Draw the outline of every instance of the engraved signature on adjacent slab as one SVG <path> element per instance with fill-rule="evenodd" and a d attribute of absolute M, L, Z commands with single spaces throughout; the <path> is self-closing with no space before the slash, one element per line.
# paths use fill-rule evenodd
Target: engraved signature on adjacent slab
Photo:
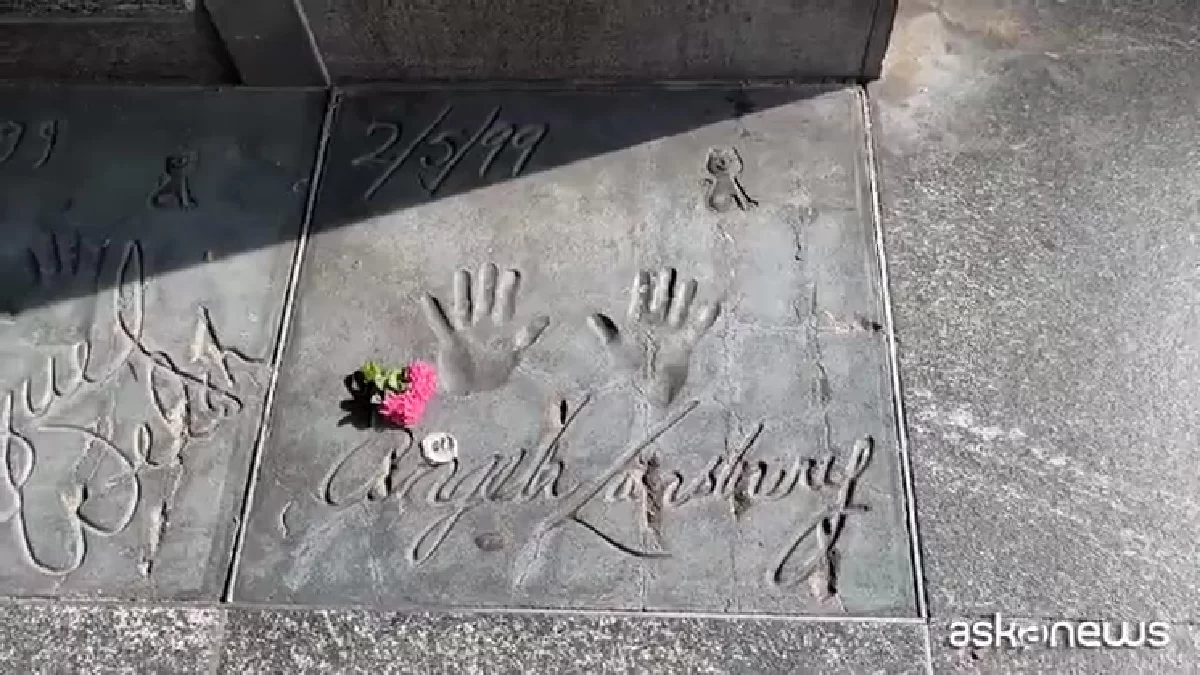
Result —
<path fill-rule="evenodd" d="M 617 367 L 633 375 L 635 384 L 652 403 L 664 408 L 675 399 L 687 381 L 692 353 L 695 346 L 714 324 L 720 312 L 720 303 L 703 303 L 693 306 L 698 286 L 694 279 L 678 284 L 676 270 L 669 268 L 661 271 L 652 279 L 650 272 L 640 271 L 631 286 L 631 299 L 625 329 L 620 328 L 605 314 L 595 314 L 588 318 L 589 326 L 604 344 Z"/>
<path fill-rule="evenodd" d="M 749 210 L 757 206 L 757 202 L 748 196 L 740 181 L 739 177 L 744 167 L 740 154 L 734 148 L 718 148 L 710 151 L 706 161 L 706 169 L 709 175 L 706 180 L 709 187 L 707 206 L 713 211 L 724 213 L 735 207 L 743 211 Z"/>
<path fill-rule="evenodd" d="M 31 166 L 35 169 L 40 168 L 49 162 L 54 152 L 64 121 L 52 119 L 38 122 L 36 128 L 37 139 L 35 148 L 31 157 Z M 20 148 L 30 144 L 25 142 L 29 131 L 27 123 L 11 120 L 1 120 L 0 125 L 0 165 L 6 164 L 14 158 Z"/>
<path fill-rule="evenodd" d="M 409 563 L 420 566 L 436 554 L 470 511 L 502 504 L 547 503 L 551 508 L 518 552 L 517 569 L 528 570 L 542 551 L 544 537 L 553 530 L 572 523 L 620 554 L 650 560 L 673 556 L 669 546 L 648 549 L 638 543 L 640 538 L 610 531 L 583 514 L 583 508 L 631 502 L 655 504 L 657 521 L 709 499 L 737 505 L 730 516 L 739 520 L 753 504 L 778 503 L 806 494 L 817 498 L 817 509 L 782 542 L 764 581 L 785 588 L 807 580 L 815 595 L 823 600 L 836 591 L 837 544 L 849 515 L 866 512 L 866 506 L 854 503 L 855 487 L 869 466 L 874 445 L 870 437 L 859 440 L 843 463 L 831 453 L 817 458 L 798 456 L 786 463 L 753 458 L 765 426 L 760 422 L 734 450 L 715 454 L 698 474 L 690 477 L 654 463 L 649 471 L 642 454 L 696 410 L 698 401 L 684 404 L 613 456 L 608 466 L 566 487 L 570 480 L 559 449 L 572 440 L 571 432 L 591 401 L 586 398 L 544 433 L 535 450 L 497 453 L 475 464 L 459 459 L 435 466 L 421 460 L 411 433 L 376 434 L 335 461 L 318 488 L 326 505 L 343 508 L 372 503 L 392 504 L 402 512 L 435 510 L 409 547 Z"/>
<path fill-rule="evenodd" d="M 515 178 L 522 172 L 549 129 L 547 124 L 527 124 L 520 126 L 501 118 L 502 107 L 495 106 L 474 129 L 459 128 L 439 129 L 452 114 L 454 107 L 447 105 L 440 112 L 401 148 L 401 142 L 406 130 L 405 123 L 376 120 L 370 123 L 365 130 L 366 137 L 380 139 L 379 143 L 369 151 L 351 160 L 351 166 L 379 166 L 383 168 L 363 194 L 363 201 L 370 201 L 378 191 L 407 162 L 416 155 L 418 166 L 425 172 L 419 172 L 417 179 L 421 187 L 431 196 L 435 195 L 448 177 L 474 149 L 480 150 L 475 172 L 482 180 L 503 156 L 512 156 L 508 177 Z"/>
<path fill-rule="evenodd" d="M 449 316 L 439 298 L 428 294 L 423 297 L 423 305 L 428 323 L 438 342 L 437 362 L 443 389 L 451 394 L 464 395 L 497 389 L 505 384 L 520 361 L 525 350 L 536 343 L 551 321 L 547 316 L 538 316 L 522 327 L 515 328 L 511 325 L 515 316 L 521 276 L 516 269 L 507 270 L 501 277 L 497 265 L 487 263 L 478 271 L 473 284 L 470 272 L 461 269 L 454 277 L 453 302 Z"/>
<path fill-rule="evenodd" d="M 196 207 L 197 203 L 191 189 L 191 178 L 198 156 L 195 152 L 186 151 L 167 157 L 164 163 L 164 169 L 157 186 L 150 196 L 148 201 L 152 207 L 160 209 L 190 209 Z"/>
<path fill-rule="evenodd" d="M 7 389 L 0 386 L 0 523 L 9 523 L 19 551 L 28 564 L 43 574 L 63 576 L 83 566 L 91 541 L 124 533 L 140 512 L 147 526 L 137 565 L 140 573 L 149 576 L 189 460 L 189 443 L 209 437 L 220 423 L 243 411 L 246 379 L 261 380 L 263 361 L 223 344 L 206 308 L 200 306 L 188 355 L 180 360 L 154 345 L 146 333 L 151 317 L 146 308 L 144 252 L 140 242 L 96 244 L 78 236 L 50 235 L 47 246 L 29 250 L 32 300 L 0 317 L 0 353 L 14 353 L 29 366 L 27 376 Z M 145 503 L 142 481 L 151 473 L 166 486 L 161 501 Z"/>

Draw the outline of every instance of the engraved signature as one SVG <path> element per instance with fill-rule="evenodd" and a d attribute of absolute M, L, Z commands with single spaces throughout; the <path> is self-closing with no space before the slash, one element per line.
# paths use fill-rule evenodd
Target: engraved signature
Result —
<path fill-rule="evenodd" d="M 2 120 L 0 124 L 0 165 L 8 163 L 22 146 L 27 132 L 27 125 L 23 122 L 11 120 Z M 37 124 L 37 134 L 41 141 L 41 146 L 31 168 L 38 169 L 47 164 L 53 153 L 62 128 L 65 124 L 60 120 L 46 120 Z"/>
<path fill-rule="evenodd" d="M 664 514 L 710 498 L 734 503 L 734 517 L 754 503 L 782 501 L 802 491 L 820 496 L 822 506 L 781 545 L 766 582 L 783 587 L 808 579 L 822 600 L 835 588 L 836 546 L 849 514 L 865 512 L 867 507 L 854 502 L 854 490 L 870 463 L 873 447 L 870 437 L 857 442 L 844 463 L 831 455 L 820 459 L 797 457 L 789 465 L 750 459 L 765 427 L 759 423 L 732 452 L 711 458 L 700 473 L 690 478 L 677 471 L 665 471 L 656 460 L 641 457 L 661 436 L 684 421 L 699 405 L 695 400 L 682 405 L 617 455 L 607 468 L 565 490 L 566 468 L 558 453 L 590 401 L 586 398 L 577 408 L 564 414 L 535 450 L 494 455 L 484 463 L 469 466 L 460 459 L 434 467 L 421 462 L 411 434 L 392 435 L 376 434 L 338 459 L 321 482 L 320 495 L 329 506 L 346 507 L 367 502 L 395 502 L 401 510 L 432 508 L 449 510 L 433 518 L 415 538 L 409 549 L 409 562 L 418 566 L 431 558 L 447 540 L 466 513 L 489 504 L 540 501 L 554 504 L 554 510 L 536 527 L 521 553 L 526 571 L 540 552 L 542 539 L 553 530 L 570 522 L 620 553 L 644 559 L 668 557 L 672 554 L 662 545 L 651 548 L 636 545 L 592 522 L 581 511 L 588 505 L 634 502 L 642 504 L 642 531 L 657 533 Z"/>
<path fill-rule="evenodd" d="M 17 345 L 34 371 L 0 396 L 0 523 L 10 522 L 19 549 L 30 566 L 47 575 L 65 576 L 83 566 L 91 537 L 110 537 L 128 529 L 142 500 L 142 477 L 149 470 L 162 471 L 168 487 L 160 505 L 149 512 L 150 531 L 138 570 L 148 576 L 183 476 L 185 450 L 191 441 L 210 436 L 221 422 L 243 410 L 243 372 L 263 363 L 223 344 L 206 308 L 200 307 L 186 367 L 166 352 L 153 346 L 146 334 L 147 317 L 143 249 L 138 241 L 92 246 L 80 238 L 52 236 L 48 250 L 30 250 L 37 286 L 49 289 L 80 282 L 74 297 L 56 303 L 45 297 L 43 304 L 18 313 L 1 327 L 17 333 L 15 338 L 0 331 L 0 351 Z M 129 388 L 139 390 L 150 417 L 140 422 L 127 419 L 137 399 L 119 395 Z M 72 320 L 81 325 L 63 335 L 45 333 L 41 323 L 62 325 Z M 22 341 L 31 330 L 40 338 L 66 338 Z"/>
<path fill-rule="evenodd" d="M 353 167 L 372 166 L 383 167 L 362 195 L 363 201 L 368 201 L 415 155 L 419 155 L 418 166 L 425 171 L 418 173 L 418 183 L 431 196 L 435 195 L 446 180 L 472 150 L 479 148 L 482 152 L 476 171 L 478 178 L 484 178 L 505 152 L 516 153 L 509 170 L 509 178 L 515 178 L 522 172 L 549 129 L 547 124 L 527 124 L 520 127 L 500 118 L 502 106 L 495 106 L 472 132 L 463 127 L 438 130 L 454 110 L 448 104 L 398 152 L 393 153 L 401 143 L 404 127 L 402 123 L 377 120 L 370 123 L 364 132 L 368 138 L 379 137 L 382 141 L 372 149 L 350 160 Z"/>

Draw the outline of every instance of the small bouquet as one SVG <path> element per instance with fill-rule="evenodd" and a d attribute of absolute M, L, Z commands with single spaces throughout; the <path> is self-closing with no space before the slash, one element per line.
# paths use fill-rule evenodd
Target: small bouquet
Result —
<path fill-rule="evenodd" d="M 367 389 L 367 394 L 376 414 L 389 423 L 398 427 L 411 428 L 418 424 L 429 401 L 437 394 L 437 374 L 433 365 L 418 360 L 400 368 L 388 368 L 373 362 L 367 362 L 357 373 L 359 380 Z"/>

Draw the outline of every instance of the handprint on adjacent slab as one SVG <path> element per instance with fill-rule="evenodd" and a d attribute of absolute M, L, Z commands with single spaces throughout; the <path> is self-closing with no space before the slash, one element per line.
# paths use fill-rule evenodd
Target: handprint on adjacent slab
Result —
<path fill-rule="evenodd" d="M 94 296 L 99 278 L 99 260 L 104 258 L 105 247 L 90 246 L 79 236 L 51 234 L 42 245 L 29 248 L 26 252 L 26 283 L 18 285 L 2 299 L 0 307 L 0 326 L 15 326 L 20 319 L 20 337 L 14 333 L 13 338 L 40 347 L 67 346 L 86 338 L 95 318 Z"/>
<path fill-rule="evenodd" d="M 440 299 L 428 294 L 422 299 L 427 319 L 438 341 L 437 361 L 442 385 L 446 392 L 458 395 L 467 395 L 496 389 L 506 384 L 526 349 L 536 342 L 549 324 L 549 318 L 541 315 L 514 332 L 512 324 L 514 318 L 521 277 L 517 270 L 509 269 L 501 277 L 495 264 L 487 264 L 480 269 L 473 283 L 469 272 L 461 270 L 455 275 L 453 305 L 448 316 Z"/>
<path fill-rule="evenodd" d="M 86 376 L 93 381 L 101 379 L 128 354 L 131 347 L 127 338 L 140 336 L 144 315 L 144 278 L 142 249 L 137 242 L 128 242 L 123 246 L 92 242 L 77 234 L 50 234 L 40 246 L 31 247 L 26 251 L 27 281 L 0 295 L 0 352 L 18 349 L 23 355 L 36 354 L 74 361 L 66 372 L 79 367 L 86 367 Z"/>
<path fill-rule="evenodd" d="M 692 352 L 699 340 L 714 324 L 720 312 L 720 303 L 694 303 L 698 285 L 694 279 L 678 285 L 675 269 L 663 269 L 653 281 L 649 272 L 640 272 L 634 281 L 627 325 L 622 330 L 605 314 L 595 314 L 588 318 L 589 325 L 606 346 L 615 365 L 633 375 L 638 386 L 651 402 L 660 407 L 667 407 L 681 391 L 688 377 Z"/>

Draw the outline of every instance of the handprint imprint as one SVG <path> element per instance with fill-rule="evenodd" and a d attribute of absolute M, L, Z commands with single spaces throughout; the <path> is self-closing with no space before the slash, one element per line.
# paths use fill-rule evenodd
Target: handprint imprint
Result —
<path fill-rule="evenodd" d="M 144 287 L 143 253 L 138 242 L 127 242 L 122 246 L 90 241 L 79 234 L 67 235 L 51 233 L 43 244 L 26 250 L 27 280 L 14 286 L 10 292 L 0 296 L 0 352 L 11 351 L 55 359 L 57 373 L 73 372 L 80 367 L 86 367 L 86 379 L 93 381 L 102 379 L 128 355 L 132 347 L 122 333 L 140 337 L 144 317 Z M 30 363 L 41 364 L 36 357 Z"/>
<path fill-rule="evenodd" d="M 509 326 L 515 314 L 520 278 L 518 270 L 510 269 L 498 280 L 499 270 L 495 264 L 486 264 L 477 273 L 474 286 L 469 272 L 461 270 L 455 275 L 452 314 L 448 317 L 440 301 L 430 294 L 422 298 L 427 320 L 437 339 L 439 346 L 437 361 L 443 387 L 450 394 L 467 395 L 496 389 L 504 385 L 519 362 L 524 351 L 538 340 L 550 322 L 548 316 L 540 316 L 514 333 Z"/>
<path fill-rule="evenodd" d="M 45 347 L 70 345 L 86 337 L 95 319 L 94 297 L 98 290 L 105 247 L 91 246 L 77 234 L 73 236 L 51 234 L 42 246 L 31 247 L 26 252 L 27 283 L 18 285 L 0 308 L 0 321 L 13 327 L 13 339 Z M 22 322 L 18 332 L 16 325 L 18 318 Z"/>
<path fill-rule="evenodd" d="M 605 314 L 595 314 L 588 318 L 589 325 L 605 344 L 615 365 L 633 374 L 639 387 L 651 402 L 660 407 L 666 407 L 675 399 L 687 380 L 692 351 L 699 340 L 714 324 L 720 312 L 720 303 L 693 305 L 698 285 L 694 279 L 681 286 L 676 284 L 676 270 L 664 268 L 652 282 L 650 272 L 640 272 L 634 281 L 628 317 L 629 323 L 623 331 Z"/>

